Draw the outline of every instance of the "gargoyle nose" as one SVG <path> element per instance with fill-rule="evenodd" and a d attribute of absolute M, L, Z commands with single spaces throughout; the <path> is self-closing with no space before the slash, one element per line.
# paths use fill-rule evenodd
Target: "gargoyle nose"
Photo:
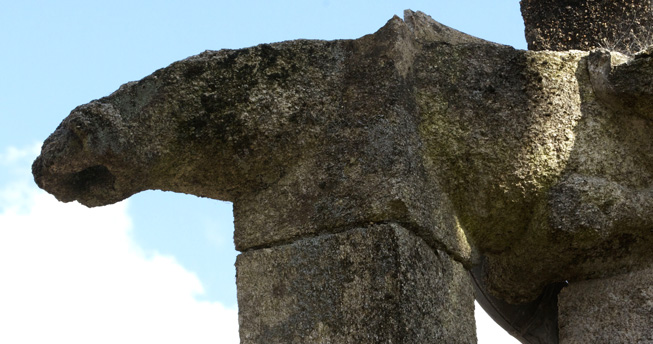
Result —
<path fill-rule="evenodd" d="M 114 143 L 119 132 L 104 119 L 112 113 L 106 113 L 105 104 L 91 103 L 76 109 L 65 119 L 57 129 L 44 143 L 41 154 L 33 163 L 32 170 L 37 185 L 55 196 L 59 201 L 66 202 L 76 200 L 85 205 L 91 207 L 104 205 L 120 201 L 141 190 L 134 190 L 119 181 L 119 174 L 115 173 L 120 169 L 120 161 L 116 159 Z"/>

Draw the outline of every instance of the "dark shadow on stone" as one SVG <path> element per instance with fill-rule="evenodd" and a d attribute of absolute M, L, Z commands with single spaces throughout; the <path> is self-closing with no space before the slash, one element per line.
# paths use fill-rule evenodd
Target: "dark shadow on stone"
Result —
<path fill-rule="evenodd" d="M 487 291 L 484 282 L 485 264 L 481 263 L 470 270 L 473 282 L 476 300 L 493 320 L 522 343 L 537 344 L 558 344 L 558 314 L 557 297 L 562 288 L 567 287 L 567 282 L 553 283 L 545 287 L 540 296 L 532 302 L 514 305 L 494 297 Z"/>

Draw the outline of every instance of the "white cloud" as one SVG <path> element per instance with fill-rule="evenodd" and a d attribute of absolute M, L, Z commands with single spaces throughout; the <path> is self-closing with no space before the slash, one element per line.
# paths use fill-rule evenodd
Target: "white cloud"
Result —
<path fill-rule="evenodd" d="M 76 203 L 63 204 L 30 184 L 28 175 L 0 187 L 0 300 L 0 343 L 50 343 L 54 342 L 77 343 L 238 343 L 237 322 L 237 310 L 224 307 L 220 303 L 196 300 L 195 296 L 203 294 L 203 287 L 197 276 L 186 270 L 171 257 L 145 253 L 130 239 L 131 221 L 127 213 L 128 203 L 124 202 L 111 206 L 88 209 Z M 31 158 L 30 154 L 23 154 L 18 150 L 8 150 L 0 158 L 2 164 L 12 166 Z"/>
<path fill-rule="evenodd" d="M 42 143 L 35 143 L 30 146 L 25 148 L 19 148 L 11 146 L 6 148 L 4 152 L 0 152 L 0 165 L 10 165 L 15 164 L 27 157 L 35 156 L 40 151 Z"/>
<path fill-rule="evenodd" d="M 520 344 L 518 340 L 511 336 L 502 328 L 497 324 L 492 319 L 482 308 L 476 301 L 475 303 L 475 315 L 477 330 L 478 343 L 481 344 L 485 343 Z"/>

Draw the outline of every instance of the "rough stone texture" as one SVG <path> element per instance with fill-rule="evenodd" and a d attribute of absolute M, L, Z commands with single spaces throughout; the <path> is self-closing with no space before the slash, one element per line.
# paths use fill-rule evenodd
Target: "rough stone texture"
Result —
<path fill-rule="evenodd" d="M 440 247 L 463 260 L 469 260 L 471 252 L 464 235 L 450 212 L 448 200 L 432 181 L 431 173 L 425 168 L 422 157 L 422 143 L 418 131 L 419 116 L 414 96 L 410 70 L 415 51 L 411 36 L 420 32 L 412 32 L 403 21 L 396 17 L 376 33 L 353 41 L 336 41 L 334 64 L 329 67 L 336 70 L 329 75 L 334 82 L 321 86 L 312 99 L 317 99 L 319 103 L 306 105 L 298 115 L 298 123 L 291 127 L 302 135 L 305 130 L 314 131 L 314 146 L 302 149 L 301 157 L 285 159 L 291 164 L 274 184 L 260 191 L 245 194 L 234 201 L 236 248 L 245 249 L 292 241 L 298 237 L 335 232 L 361 224 L 372 222 L 396 221 L 414 229 L 432 245 Z M 278 97 L 286 98 L 289 91 L 294 93 L 295 84 L 289 84 L 291 88 Z M 310 78 L 310 84 L 325 84 L 320 78 Z M 288 140 L 296 141 L 295 135 L 287 135 Z M 306 112 L 315 114 L 306 119 Z M 280 111 L 278 116 L 286 116 Z"/>
<path fill-rule="evenodd" d="M 411 38 L 432 29 L 430 40 L 444 39 L 456 32 L 418 14 L 409 21 L 416 31 L 396 16 L 375 34 L 352 41 L 292 41 L 233 51 L 206 52 L 160 70 L 140 81 L 126 84 L 110 96 L 76 108 L 44 145 L 44 152 L 34 165 L 37 183 L 64 201 L 78 200 L 89 207 L 111 203 L 146 189 L 158 189 L 182 192 L 234 202 L 236 247 L 240 250 L 293 241 L 299 237 L 332 232 L 366 222 L 397 221 L 415 229 L 433 246 L 438 246 L 462 260 L 470 261 L 471 251 L 464 234 L 448 207 L 448 201 L 423 164 L 421 139 L 418 133 L 419 118 L 410 73 L 415 49 Z M 482 41 L 460 33 L 461 41 Z"/>
<path fill-rule="evenodd" d="M 629 53 L 635 53 L 653 44 L 653 8 L 651 0 L 520 0 L 521 8 L 526 28 L 525 32 L 529 50 L 568 50 L 572 49 L 587 50 L 602 48 Z"/>
<path fill-rule="evenodd" d="M 424 119 L 420 127 L 427 146 L 426 154 L 443 188 L 453 203 L 460 222 L 466 233 L 489 259 L 490 271 L 486 281 L 496 294 L 512 302 L 532 301 L 547 284 L 559 281 L 583 279 L 645 263 L 652 259 L 646 252 L 651 243 L 651 230 L 653 226 L 651 176 L 653 169 L 651 140 L 647 138 L 653 131 L 652 123 L 623 108 L 619 112 L 607 109 L 603 100 L 597 98 L 591 85 L 586 52 L 525 52 L 503 47 L 461 46 L 454 49 L 442 45 L 432 47 L 416 60 L 418 99 Z M 631 94 L 639 99 L 650 97 L 651 78 L 642 77 L 641 85 L 649 85 L 645 91 Z M 636 60 L 651 64 L 649 57 Z"/>
<path fill-rule="evenodd" d="M 462 265 L 441 251 L 433 250 L 420 239 L 401 226 L 388 224 L 354 229 L 341 233 L 300 240 L 291 244 L 247 252 L 240 255 L 237 261 L 237 276 L 241 343 L 476 343 L 473 316 L 474 298 L 469 275 Z"/>
<path fill-rule="evenodd" d="M 653 142 L 646 138 L 653 131 L 653 124 L 635 112 L 609 110 L 610 106 L 591 89 L 592 73 L 586 73 L 585 58 L 581 62 L 577 77 L 579 97 L 576 102 L 578 120 L 572 127 L 571 136 L 564 136 L 571 144 L 568 157 L 564 161 L 564 169 L 555 184 L 549 186 L 547 193 L 531 211 L 531 219 L 525 234 L 513 248 L 491 259 L 492 272 L 488 279 L 502 279 L 489 285 L 514 284 L 509 279 L 533 282 L 546 275 L 549 281 L 578 280 L 600 277 L 645 265 L 650 262 L 651 232 L 653 225 L 651 174 L 653 170 L 652 157 Z M 503 289 L 499 294 L 511 293 L 516 290 Z M 651 94 L 641 93 L 639 97 L 648 98 Z M 524 264 L 527 260 L 536 260 L 536 263 Z M 574 104 L 573 98 L 565 103 Z M 534 283 L 533 288 L 542 288 Z M 556 154 L 561 151 L 554 147 Z M 651 83 L 651 78 L 643 83 Z"/>
<path fill-rule="evenodd" d="M 560 344 L 600 343 L 653 343 L 653 267 L 649 268 L 603 279 L 583 281 L 576 283 L 572 283 L 559 294 L 559 301 L 560 323 L 564 325 L 560 327 Z"/>
<path fill-rule="evenodd" d="M 236 247 L 248 255 L 283 252 L 280 248 L 362 228 L 372 232 L 385 227 L 370 225 L 395 223 L 423 240 L 427 246 L 470 268 L 484 262 L 475 279 L 482 293 L 512 305 L 552 299 L 539 297 L 553 283 L 601 278 L 648 266 L 653 258 L 653 121 L 653 54 L 650 49 L 631 57 L 605 51 L 587 52 L 522 51 L 477 39 L 438 24 L 423 13 L 407 11 L 404 20 L 394 17 L 376 33 L 353 41 L 291 41 L 237 50 L 209 51 L 172 64 L 137 82 L 128 83 L 109 96 L 76 108 L 46 141 L 33 169 L 37 184 L 63 201 L 77 200 L 88 206 L 111 204 L 145 189 L 164 189 L 234 202 Z M 459 308 L 440 304 L 443 312 Z M 240 290 L 251 282 L 239 282 Z M 340 253 L 324 251 L 325 257 Z"/>
<path fill-rule="evenodd" d="M 649 48 L 635 55 L 632 59 L 619 53 L 602 50 L 595 51 L 590 54 L 588 62 L 591 83 L 599 99 L 613 111 L 626 115 L 633 114 L 649 119 L 653 119 L 653 77 L 653 44 Z"/>

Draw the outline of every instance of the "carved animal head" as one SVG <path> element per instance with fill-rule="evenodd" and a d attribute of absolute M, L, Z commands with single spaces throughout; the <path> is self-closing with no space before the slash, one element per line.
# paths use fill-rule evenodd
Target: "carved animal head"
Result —
<path fill-rule="evenodd" d="M 114 203 L 146 189 L 162 189 L 233 201 L 235 197 L 249 189 L 262 188 L 278 180 L 283 170 L 295 156 L 310 150 L 314 140 L 316 126 L 325 120 L 324 113 L 333 112 L 338 100 L 322 88 L 335 89 L 342 57 L 338 56 L 343 44 L 312 41 L 296 41 L 272 45 L 264 45 L 248 49 L 207 52 L 159 70 L 140 81 L 126 84 L 111 95 L 74 109 L 44 144 L 43 153 L 33 165 L 37 184 L 56 195 L 62 202 L 77 200 L 89 207 Z M 321 85 L 314 84 L 313 80 L 321 80 Z"/>

